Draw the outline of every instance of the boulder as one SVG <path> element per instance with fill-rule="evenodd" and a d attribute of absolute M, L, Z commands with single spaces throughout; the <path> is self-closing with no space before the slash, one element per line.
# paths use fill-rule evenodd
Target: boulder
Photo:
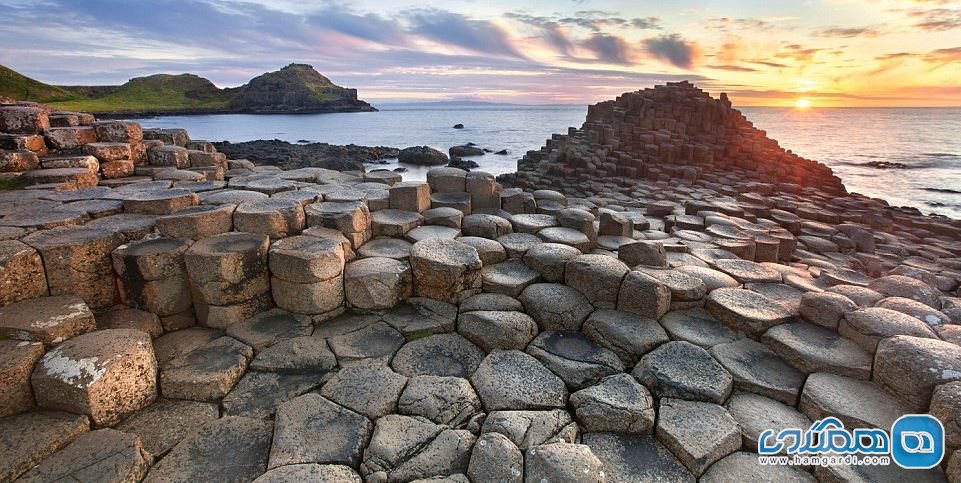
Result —
<path fill-rule="evenodd" d="M 398 162 L 405 164 L 436 166 L 446 165 L 449 160 L 445 154 L 435 149 L 425 146 L 416 146 L 402 149 L 398 155 Z"/>
<path fill-rule="evenodd" d="M 75 337 L 49 351 L 41 358 L 33 372 L 31 382 L 38 406 L 89 415 L 94 425 L 99 427 L 112 425 L 149 404 L 157 397 L 157 365 L 149 335 L 140 331 L 125 329 L 111 329 L 89 333 Z"/>

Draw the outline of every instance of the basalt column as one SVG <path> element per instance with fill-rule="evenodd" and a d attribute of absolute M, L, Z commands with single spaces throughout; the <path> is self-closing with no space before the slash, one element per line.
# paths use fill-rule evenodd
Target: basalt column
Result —
<path fill-rule="evenodd" d="M 154 313 L 159 316 L 165 330 L 169 331 L 186 327 L 194 324 L 195 318 L 184 259 L 184 255 L 190 245 L 190 241 L 167 238 L 156 238 L 143 240 L 120 246 L 112 254 L 114 268 L 120 279 L 120 292 L 121 300 L 125 305 Z"/>
<path fill-rule="evenodd" d="M 270 283 L 267 260 L 269 239 L 266 235 L 232 232 L 211 237 L 195 242 L 185 254 L 186 266 L 194 297 L 194 302 L 198 321 L 210 327 L 223 328 L 247 318 L 258 312 L 266 310 L 271 307 Z"/>

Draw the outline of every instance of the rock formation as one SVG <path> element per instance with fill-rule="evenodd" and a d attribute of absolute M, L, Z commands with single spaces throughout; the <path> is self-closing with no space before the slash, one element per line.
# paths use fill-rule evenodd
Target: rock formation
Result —
<path fill-rule="evenodd" d="M 674 124 L 636 165 L 611 164 L 610 155 L 634 160 L 628 139 L 614 103 L 593 109 L 589 126 L 526 158 L 515 184 L 536 188 L 568 169 L 572 181 L 556 181 L 559 190 L 504 187 L 488 173 L 437 166 L 421 181 L 405 181 L 394 171 L 285 170 L 228 157 L 181 129 L 143 130 L 140 125 L 20 103 L 0 107 L 0 182 L 0 237 L 0 480 L 167 481 L 538 482 L 543 481 L 829 481 L 905 479 L 899 467 L 803 467 L 759 465 L 756 452 L 759 435 L 767 428 L 802 427 L 831 414 L 850 427 L 888 428 L 901 414 L 930 412 L 945 422 L 946 463 L 909 477 L 954 482 L 961 476 L 961 228 L 955 221 L 923 216 L 844 192 L 820 166 L 784 154 L 736 117 L 726 104 L 704 99 L 704 112 L 733 132 L 718 138 L 704 122 L 691 132 Z M 674 147 L 708 156 L 677 165 Z M 629 168 L 641 178 L 604 176 Z M 767 155 L 802 166 L 784 169 Z M 694 93 L 688 85 L 655 91 Z M 667 117 L 636 117 L 668 126 Z M 677 168 L 694 174 L 667 179 Z"/>
<path fill-rule="evenodd" d="M 614 100 L 602 102 L 589 106 L 586 121 L 580 129 L 571 129 L 567 135 L 556 135 L 539 151 L 527 153 L 518 164 L 517 180 L 535 184 L 541 179 L 556 180 L 569 185 L 598 178 L 646 179 L 651 181 L 679 179 L 692 183 L 699 179 L 724 183 L 743 183 L 749 181 L 773 184 L 789 184 L 815 188 L 830 194 L 844 193 L 842 182 L 823 164 L 804 159 L 782 148 L 732 107 L 725 93 L 717 100 L 685 80 L 625 94 Z"/>

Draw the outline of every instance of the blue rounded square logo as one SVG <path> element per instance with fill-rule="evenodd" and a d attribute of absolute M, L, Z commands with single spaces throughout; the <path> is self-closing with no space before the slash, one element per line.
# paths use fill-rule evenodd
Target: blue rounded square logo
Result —
<path fill-rule="evenodd" d="M 902 416 L 891 426 L 891 455 L 894 462 L 901 467 L 908 469 L 926 469 L 934 467 L 940 463 L 944 455 L 944 429 L 942 423 L 936 418 L 927 414 L 911 414 Z"/>

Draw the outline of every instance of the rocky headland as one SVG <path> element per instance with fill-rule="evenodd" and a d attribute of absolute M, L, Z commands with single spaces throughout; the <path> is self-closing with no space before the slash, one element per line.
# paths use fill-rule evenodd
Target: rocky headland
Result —
<path fill-rule="evenodd" d="M 229 155 L 179 129 L 145 130 L 136 122 L 106 121 L 26 103 L 0 105 L 0 180 L 9 188 L 0 195 L 0 479 L 130 481 L 578 482 L 669 481 L 958 481 L 961 476 L 961 228 L 955 220 L 925 216 L 847 192 L 827 167 L 783 151 L 728 104 L 683 83 L 634 92 L 592 107 L 586 123 L 519 160 L 518 173 L 497 179 L 487 173 L 440 166 L 429 171 L 426 182 L 405 181 L 392 170 L 338 171 L 313 167 L 286 170 Z M 889 428 L 899 415 L 930 412 L 945 422 L 946 458 L 933 469 L 908 471 L 897 467 L 797 467 L 760 465 L 755 452 L 762 430 L 806 426 L 830 414 L 850 427 Z"/>
<path fill-rule="evenodd" d="M 120 86 L 52 86 L 24 76 L 8 68 L 0 66 L 0 94 L 27 101 L 43 102 L 65 111 L 83 111 L 95 114 L 103 118 L 117 117 L 124 118 L 170 115 L 248 113 L 256 114 L 354 112 L 377 111 L 374 107 L 358 98 L 357 90 L 336 85 L 308 64 L 290 64 L 277 71 L 265 73 L 238 87 L 221 89 L 205 78 L 192 74 L 158 74 L 132 79 Z"/>

